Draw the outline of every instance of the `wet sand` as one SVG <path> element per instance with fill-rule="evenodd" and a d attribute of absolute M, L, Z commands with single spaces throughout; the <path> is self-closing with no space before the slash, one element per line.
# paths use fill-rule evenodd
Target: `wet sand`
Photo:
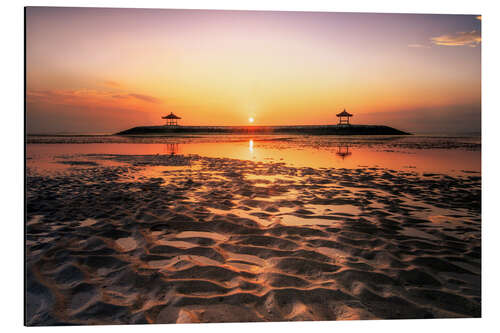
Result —
<path fill-rule="evenodd" d="M 284 164 L 196 156 L 91 154 L 65 157 L 58 160 L 64 168 L 50 173 L 28 168 L 27 185 L 26 265 L 27 269 L 27 325 L 162 323 L 255 321 L 383 319 L 479 317 L 481 313 L 481 176 L 476 171 L 452 175 L 366 167 L 348 169 L 295 167 Z"/>

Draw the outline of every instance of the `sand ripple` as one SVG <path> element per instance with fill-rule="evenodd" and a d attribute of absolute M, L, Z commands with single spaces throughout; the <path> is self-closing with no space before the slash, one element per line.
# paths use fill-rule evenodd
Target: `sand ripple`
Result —
<path fill-rule="evenodd" d="M 102 166 L 79 168 L 55 175 L 29 173 L 27 200 L 27 321 L 29 325 L 309 320 L 331 320 L 395 318 L 476 317 L 481 315 L 481 263 L 480 176 L 423 175 L 386 169 L 330 169 L 292 168 L 283 164 L 196 157 L 190 157 L 187 164 L 178 156 L 173 164 L 190 166 L 174 172 L 159 172 L 158 168 L 169 166 L 169 156 L 134 156 L 106 155 L 102 159 L 111 159 L 123 164 L 118 167 Z"/>

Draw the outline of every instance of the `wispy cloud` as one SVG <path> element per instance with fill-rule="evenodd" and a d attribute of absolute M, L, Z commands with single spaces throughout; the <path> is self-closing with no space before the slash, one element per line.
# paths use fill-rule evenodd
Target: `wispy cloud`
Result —
<path fill-rule="evenodd" d="M 161 100 L 152 96 L 136 93 L 120 93 L 86 89 L 70 90 L 55 90 L 27 90 L 27 96 L 28 102 L 38 102 L 62 105 L 77 105 L 100 106 L 100 107 L 114 105 L 119 101 L 121 105 L 130 107 L 145 106 L 148 104 L 160 104 Z"/>
<path fill-rule="evenodd" d="M 128 96 L 131 97 L 144 101 L 157 104 L 161 102 L 160 100 L 154 97 L 142 94 L 133 93 L 129 93 Z"/>
<path fill-rule="evenodd" d="M 450 34 L 433 37 L 430 39 L 432 43 L 436 45 L 447 46 L 464 46 L 475 47 L 481 43 L 481 36 L 479 31 L 474 30 L 469 32 L 459 32 L 455 34 Z"/>
<path fill-rule="evenodd" d="M 102 82 L 105 86 L 111 87 L 114 88 L 118 88 L 122 87 L 122 84 L 119 83 L 115 81 L 110 80 L 106 80 Z"/>
<path fill-rule="evenodd" d="M 430 48 L 430 46 L 416 43 L 417 44 L 408 44 L 408 47 L 411 48 Z"/>
<path fill-rule="evenodd" d="M 158 104 L 162 101 L 154 97 L 142 94 L 132 93 L 128 93 L 126 94 L 113 94 L 111 97 L 115 99 L 119 99 L 123 100 L 132 98 L 150 103 Z"/>

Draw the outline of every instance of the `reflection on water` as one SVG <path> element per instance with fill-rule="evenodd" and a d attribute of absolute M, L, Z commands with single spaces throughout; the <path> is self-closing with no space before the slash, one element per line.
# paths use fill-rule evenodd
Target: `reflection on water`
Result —
<path fill-rule="evenodd" d="M 353 152 L 349 151 L 349 145 L 347 144 L 339 144 L 337 148 L 337 150 L 336 155 L 341 157 L 342 159 L 342 160 L 351 155 L 352 153 Z"/>
<path fill-rule="evenodd" d="M 419 172 L 444 173 L 480 172 L 480 151 L 473 151 L 458 149 L 447 149 L 385 148 L 379 145 L 353 145 L 336 141 L 331 143 L 323 142 L 319 145 L 315 143 L 313 138 L 310 145 L 299 144 L 284 140 L 264 140 L 252 138 L 238 141 L 218 142 L 210 142 L 198 141 L 190 142 L 174 139 L 166 143 L 100 143 L 78 144 L 27 144 L 27 166 L 45 169 L 63 169 L 74 166 L 85 167 L 81 162 L 71 160 L 75 155 L 81 155 L 82 159 L 90 160 L 85 154 L 158 155 L 197 155 L 216 158 L 227 158 L 260 162 L 284 163 L 289 166 L 300 167 L 325 168 L 342 168 L 351 169 L 376 167 Z M 70 160 L 66 159 L 63 164 L 61 157 L 74 156 Z M 95 166 L 88 163 L 88 167 Z"/>
<path fill-rule="evenodd" d="M 165 152 L 170 155 L 175 155 L 179 153 L 179 144 L 177 143 L 166 143 L 165 146 Z"/>

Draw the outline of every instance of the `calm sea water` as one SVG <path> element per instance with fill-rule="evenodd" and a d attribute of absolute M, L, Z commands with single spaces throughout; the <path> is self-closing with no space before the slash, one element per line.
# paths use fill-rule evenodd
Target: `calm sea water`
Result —
<path fill-rule="evenodd" d="M 209 157 L 249 160 L 260 162 L 278 162 L 297 167 L 328 168 L 365 168 L 376 167 L 417 172 L 456 173 L 481 172 L 481 138 L 477 136 L 432 136 L 426 135 L 404 136 L 307 136 L 263 135 L 252 136 L 238 135 L 218 135 L 162 137 L 157 136 L 139 137 L 125 137 L 95 134 L 83 135 L 31 135 L 27 137 L 27 168 L 54 169 L 67 167 L 58 163 L 57 158 L 61 156 L 95 154 L 129 154 L 134 155 L 179 154 L 186 155 L 193 154 Z"/>

